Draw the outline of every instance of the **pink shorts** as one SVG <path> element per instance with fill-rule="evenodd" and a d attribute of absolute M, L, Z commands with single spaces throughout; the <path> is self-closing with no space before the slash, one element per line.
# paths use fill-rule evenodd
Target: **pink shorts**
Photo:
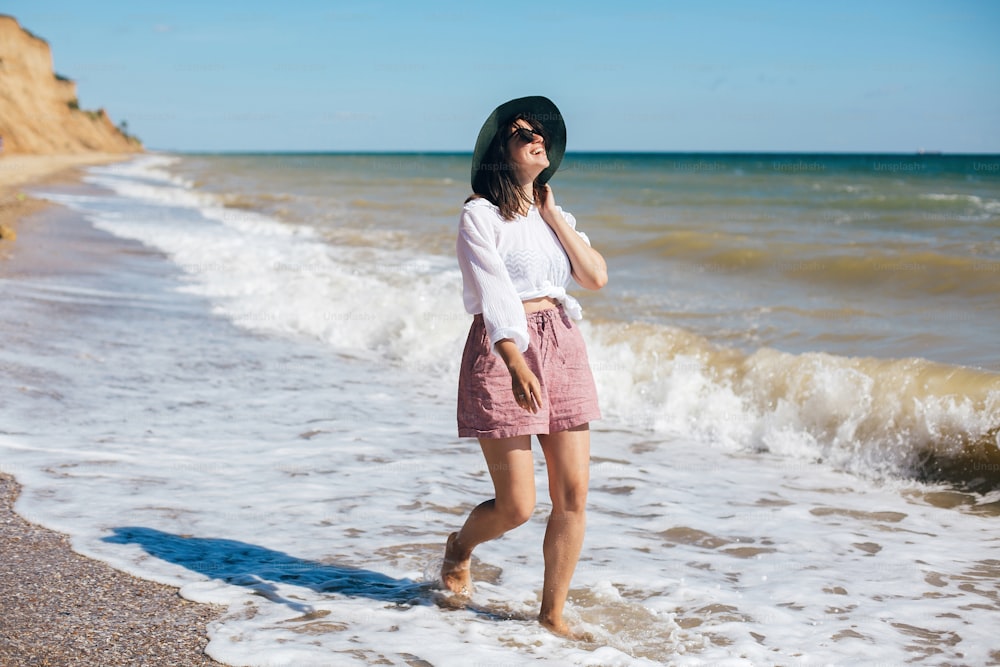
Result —
<path fill-rule="evenodd" d="M 584 342 L 579 329 L 560 307 L 527 314 L 527 323 L 530 343 L 523 357 L 541 385 L 542 406 L 536 414 L 517 406 L 513 393 L 511 376 L 503 360 L 492 350 L 481 314 L 475 316 L 464 350 L 459 381 L 457 418 L 459 436 L 496 439 L 524 435 L 556 433 L 600 418 L 596 389 Z"/>

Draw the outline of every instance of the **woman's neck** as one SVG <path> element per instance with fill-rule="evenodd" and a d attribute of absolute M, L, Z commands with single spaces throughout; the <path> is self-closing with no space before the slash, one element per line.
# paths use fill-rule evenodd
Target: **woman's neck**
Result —
<path fill-rule="evenodd" d="M 529 182 L 521 185 L 520 186 L 523 196 L 521 200 L 521 205 L 518 212 L 522 215 L 526 215 L 530 208 L 534 203 L 534 191 L 533 182 Z"/>

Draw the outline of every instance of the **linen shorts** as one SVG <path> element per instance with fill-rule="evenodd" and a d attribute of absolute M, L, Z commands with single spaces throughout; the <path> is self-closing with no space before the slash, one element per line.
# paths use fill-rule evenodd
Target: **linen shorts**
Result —
<path fill-rule="evenodd" d="M 588 360 L 585 343 L 578 327 L 560 307 L 527 314 L 529 346 L 524 354 L 525 362 L 538 379 L 541 388 L 542 406 L 536 414 L 517 406 L 513 393 L 511 376 L 503 360 L 492 349 L 482 316 L 476 315 L 470 329 L 464 350 L 459 380 L 457 417 L 459 437 L 494 438 L 556 433 L 600 418 L 596 387 Z"/>

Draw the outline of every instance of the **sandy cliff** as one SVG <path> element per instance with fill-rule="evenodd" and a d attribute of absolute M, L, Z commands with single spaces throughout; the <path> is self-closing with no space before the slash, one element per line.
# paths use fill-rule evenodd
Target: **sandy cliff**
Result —
<path fill-rule="evenodd" d="M 141 145 L 137 140 L 127 137 L 116 128 L 104 110 L 87 111 L 77 108 L 76 83 L 56 75 L 53 70 L 51 50 L 48 43 L 24 30 L 13 17 L 0 15 L 0 137 L 3 141 L 2 154 L 60 154 L 93 152 L 118 153 L 142 151 Z"/>

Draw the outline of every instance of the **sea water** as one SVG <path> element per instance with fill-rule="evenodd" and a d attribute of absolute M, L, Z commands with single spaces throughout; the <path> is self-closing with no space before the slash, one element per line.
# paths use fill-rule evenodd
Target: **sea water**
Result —
<path fill-rule="evenodd" d="M 605 419 L 594 423 L 588 533 L 566 611 L 571 625 L 592 635 L 588 642 L 558 639 L 533 622 L 540 596 L 547 479 L 538 456 L 539 505 L 532 522 L 476 550 L 472 602 L 453 606 L 435 585 L 445 538 L 492 489 L 476 443 L 455 437 L 454 404 L 458 360 L 468 325 L 453 248 L 458 212 L 466 191 L 468 156 L 363 155 L 151 156 L 88 171 L 87 186 L 41 192 L 81 214 L 89 243 L 113 249 L 91 262 L 4 280 L 0 466 L 26 487 L 17 509 L 28 518 L 72 535 L 74 548 L 134 574 L 178 586 L 187 599 L 226 604 L 229 612 L 210 627 L 209 655 L 232 665 L 435 664 L 731 665 L 984 664 L 1000 661 L 995 629 L 1000 604 L 997 517 L 1000 500 L 998 325 L 1000 187 L 992 159 L 939 156 L 568 156 L 552 187 L 608 261 L 612 283 L 600 294 L 583 294 L 584 327 Z"/>

